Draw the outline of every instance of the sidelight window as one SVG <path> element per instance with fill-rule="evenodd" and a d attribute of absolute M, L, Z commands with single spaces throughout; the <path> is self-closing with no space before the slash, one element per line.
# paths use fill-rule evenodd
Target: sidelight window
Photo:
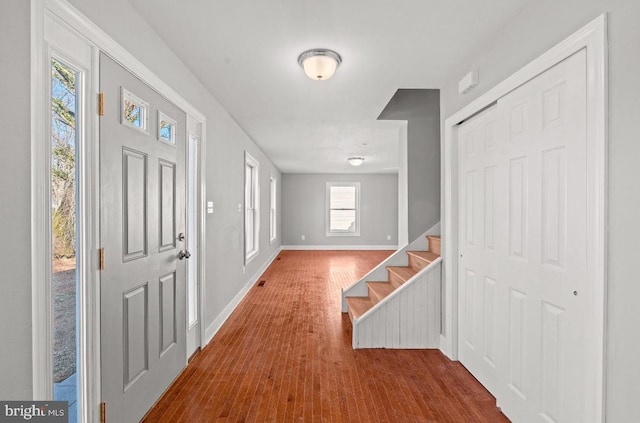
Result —
<path fill-rule="evenodd" d="M 54 400 L 68 401 L 70 417 L 70 421 L 77 421 L 78 379 L 79 362 L 77 352 L 79 347 L 77 330 L 79 326 L 78 313 L 79 262 L 78 247 L 78 155 L 80 136 L 82 132 L 81 99 L 82 74 L 62 60 L 51 58 L 50 99 L 51 110 L 50 133 L 50 188 L 51 268 L 51 298 L 53 318 L 53 339 L 52 352 Z"/>

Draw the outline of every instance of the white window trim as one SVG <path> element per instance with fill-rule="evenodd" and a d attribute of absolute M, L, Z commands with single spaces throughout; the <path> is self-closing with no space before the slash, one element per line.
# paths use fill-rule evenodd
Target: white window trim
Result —
<path fill-rule="evenodd" d="M 326 236 L 334 237 L 335 236 L 360 236 L 361 232 L 360 203 L 360 182 L 327 182 L 326 187 L 326 200 L 325 204 L 326 222 Z M 330 187 L 355 187 L 356 191 L 356 203 L 355 207 L 356 213 L 356 225 L 354 232 L 330 231 Z"/>
<path fill-rule="evenodd" d="M 270 208 L 269 212 L 270 238 L 270 244 L 272 244 L 276 241 L 277 237 L 277 181 L 274 176 L 270 176 L 270 187 L 269 185 L 270 193 Z"/>
<path fill-rule="evenodd" d="M 245 264 L 249 263 L 253 258 L 259 254 L 260 215 L 260 190 L 259 177 L 260 171 L 259 162 L 247 152 L 245 152 L 245 161 L 243 171 L 245 176 L 244 191 L 244 220 L 245 242 L 246 244 L 247 218 L 247 201 L 246 203 L 248 184 L 246 178 L 246 166 L 252 166 L 255 170 L 252 174 L 252 180 L 251 187 L 253 187 L 253 191 L 251 194 L 254 200 L 253 227 L 253 244 L 254 248 L 247 252 L 245 243 Z"/>

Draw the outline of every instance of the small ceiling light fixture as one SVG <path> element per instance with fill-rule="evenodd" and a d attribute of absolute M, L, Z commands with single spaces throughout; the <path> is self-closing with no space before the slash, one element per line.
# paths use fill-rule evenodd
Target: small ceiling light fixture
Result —
<path fill-rule="evenodd" d="M 340 64 L 342 60 L 340 55 L 334 51 L 326 49 L 309 49 L 298 56 L 298 64 L 302 67 L 309 78 L 315 80 L 325 80 L 331 78 Z"/>
<path fill-rule="evenodd" d="M 347 159 L 351 166 L 359 166 L 364 162 L 365 158 L 363 157 L 356 156 L 352 156 Z"/>

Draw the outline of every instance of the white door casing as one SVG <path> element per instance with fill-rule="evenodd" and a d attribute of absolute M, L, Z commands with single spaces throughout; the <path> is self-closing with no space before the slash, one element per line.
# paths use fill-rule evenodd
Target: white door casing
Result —
<path fill-rule="evenodd" d="M 104 115 L 100 120 L 101 226 L 101 240 L 104 251 L 104 269 L 101 273 L 101 353 L 102 399 L 106 404 L 109 419 L 124 422 L 139 421 L 186 365 L 186 339 L 185 286 L 186 260 L 179 258 L 179 253 L 185 250 L 185 240 L 177 235 L 185 232 L 185 152 L 186 116 L 183 112 L 106 55 L 100 54 L 100 86 L 104 96 Z M 148 103 L 146 132 L 123 124 L 121 94 L 123 88 Z M 158 139 L 158 110 L 176 121 L 175 146 Z"/>
<path fill-rule="evenodd" d="M 586 52 L 582 50 L 498 100 L 497 106 L 460 126 L 460 218 L 461 226 L 459 272 L 460 332 L 460 360 L 495 396 L 504 413 L 512 420 L 520 422 L 557 422 L 588 421 L 585 411 L 595 392 L 587 384 L 589 348 L 592 348 L 588 315 L 592 309 L 593 298 L 586 274 L 587 209 L 591 206 L 587 194 Z"/>

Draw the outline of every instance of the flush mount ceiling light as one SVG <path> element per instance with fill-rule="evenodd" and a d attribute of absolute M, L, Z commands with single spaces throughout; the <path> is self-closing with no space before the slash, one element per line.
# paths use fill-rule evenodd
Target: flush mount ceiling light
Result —
<path fill-rule="evenodd" d="M 349 163 L 353 166 L 359 166 L 363 163 L 365 159 L 364 157 L 352 156 L 347 159 Z"/>
<path fill-rule="evenodd" d="M 342 61 L 340 55 L 334 51 L 326 49 L 311 49 L 302 53 L 298 58 L 298 64 L 302 67 L 309 78 L 315 80 L 325 80 L 331 78 Z"/>

